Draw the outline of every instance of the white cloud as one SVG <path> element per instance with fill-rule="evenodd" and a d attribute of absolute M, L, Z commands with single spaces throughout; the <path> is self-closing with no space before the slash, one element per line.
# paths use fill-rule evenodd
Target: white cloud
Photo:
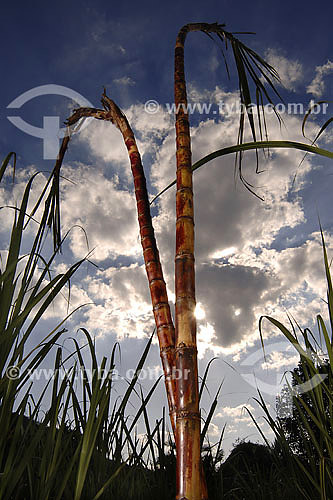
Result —
<path fill-rule="evenodd" d="M 276 69 L 280 77 L 281 81 L 285 88 L 291 91 L 295 91 L 298 83 L 302 81 L 303 77 L 303 67 L 301 63 L 295 60 L 291 60 L 278 53 L 275 49 L 269 48 L 265 54 L 265 60 L 272 66 Z"/>
<path fill-rule="evenodd" d="M 305 234 L 290 248 L 277 245 L 280 232 L 292 228 L 296 231 L 305 219 L 301 190 L 308 183 L 307 176 L 312 167 L 309 156 L 303 163 L 292 193 L 292 180 L 303 154 L 292 150 L 276 150 L 261 164 L 265 173 L 255 176 L 255 154 L 244 155 L 244 173 L 265 197 L 265 203 L 255 199 L 234 177 L 234 158 L 230 157 L 216 160 L 194 174 L 195 199 L 197 298 L 205 314 L 198 318 L 198 350 L 200 361 L 221 354 L 224 360 L 234 364 L 241 363 L 248 353 L 259 346 L 258 319 L 263 314 L 269 314 L 287 324 L 286 309 L 305 327 L 325 305 L 319 299 L 326 296 L 319 233 Z M 127 153 L 121 135 L 113 125 L 94 121 L 77 138 L 88 142 L 92 158 L 96 158 L 96 164 L 74 164 L 65 166 L 62 174 L 76 183 L 64 185 L 62 216 L 65 229 L 77 224 L 85 228 L 91 248 L 95 248 L 92 258 L 100 267 L 72 284 L 71 308 L 83 303 L 93 302 L 75 315 L 71 324 L 78 324 L 99 338 L 99 346 L 109 346 L 110 339 L 145 339 L 155 329 L 146 275 L 143 267 L 132 181 Z M 175 137 L 173 117 L 161 108 L 153 116 L 146 113 L 143 105 L 135 105 L 124 111 L 138 136 L 139 148 L 149 159 L 145 167 L 149 190 L 159 190 L 175 178 Z M 154 207 L 154 225 L 170 297 L 174 299 L 175 189 L 170 189 Z M 210 152 L 235 143 L 237 139 L 238 117 L 234 112 L 222 117 L 220 123 L 208 118 L 192 128 L 193 160 L 197 160 Z M 238 437 L 241 427 L 248 434 L 252 424 L 239 401 L 233 406 L 233 401 L 224 401 L 225 407 L 215 418 L 228 419 L 228 436 Z M 269 377 L 297 363 L 292 351 L 288 358 L 279 353 L 271 353 Z M 69 235 L 69 246 L 76 259 L 87 254 L 84 232 L 75 228 Z M 225 93 L 217 87 L 211 94 L 206 90 L 204 97 L 207 101 L 218 102 L 222 99 L 231 105 L 239 99 L 237 93 Z M 290 132 L 287 138 L 297 140 L 301 139 L 301 118 L 286 115 L 285 122 Z M 244 403 L 255 412 L 248 404 L 249 385 L 241 375 L 233 372 L 230 384 L 238 395 L 240 384 L 244 384 Z M 46 318 L 65 317 L 67 310 L 66 301 L 58 299 Z M 267 116 L 272 138 L 281 138 L 281 131 L 273 116 Z M 265 339 L 275 338 L 278 332 L 266 321 L 263 332 Z M 214 421 L 209 432 L 212 439 L 218 436 L 219 425 Z M 194 98 L 200 102 L 204 95 L 193 88 Z M 328 246 L 333 248 L 333 238 L 326 235 Z M 137 356 L 133 347 L 130 356 L 134 363 Z M 276 380 L 272 378 L 270 388 L 278 387 Z M 219 374 L 218 384 L 225 373 Z"/>
<path fill-rule="evenodd" d="M 215 415 L 215 418 L 226 418 L 231 420 L 235 423 L 248 423 L 252 422 L 252 420 L 245 408 L 243 404 L 235 407 L 225 406 L 222 408 L 220 412 Z M 250 404 L 246 404 L 246 408 L 253 413 L 254 409 Z"/>
<path fill-rule="evenodd" d="M 333 71 L 333 62 L 328 59 L 327 63 L 321 66 L 317 66 L 315 72 L 315 77 L 312 81 L 307 88 L 307 92 L 313 95 L 317 98 L 321 98 L 325 90 L 325 76 L 326 76 Z"/>
<path fill-rule="evenodd" d="M 277 272 L 273 264 L 287 256 L 280 252 L 272 250 L 270 246 L 283 228 L 295 228 L 304 221 L 302 202 L 297 193 L 303 186 L 311 166 L 309 160 L 303 164 L 294 191 L 294 197 L 289 197 L 297 164 L 303 157 L 302 153 L 288 150 L 278 150 L 273 152 L 264 165 L 265 172 L 255 178 L 255 155 L 246 155 L 244 161 L 245 175 L 255 185 L 261 184 L 260 194 L 265 194 L 265 203 L 258 201 L 239 184 L 234 186 L 234 158 L 218 159 L 194 174 L 196 240 L 197 297 L 206 313 L 205 321 L 199 322 L 199 331 L 209 332 L 200 355 L 207 349 L 227 354 L 252 344 L 259 338 L 257 328 L 259 316 L 269 309 L 273 312 L 281 308 L 281 292 L 288 299 L 301 288 L 306 269 L 299 265 L 297 281 L 288 279 L 295 274 Z M 238 116 L 230 115 L 217 125 L 212 119 L 204 121 L 192 129 L 193 162 L 212 151 L 234 143 L 237 135 Z M 161 213 L 156 220 L 156 230 L 168 281 L 173 279 L 174 227 L 174 190 L 162 196 L 159 202 Z M 159 190 L 174 178 L 173 154 L 174 150 L 173 138 L 169 135 L 164 140 L 156 156 L 156 161 L 152 168 L 152 179 Z M 286 116 L 286 125 L 294 134 L 294 139 L 299 141 L 301 134 L 301 123 L 297 116 Z M 278 125 L 269 117 L 272 138 L 279 138 L 281 134 Z M 265 253 L 258 255 L 255 248 L 264 248 Z M 197 90 L 195 99 L 200 100 L 200 94 Z M 235 314 L 235 310 L 242 310 L 240 315 Z M 306 254 L 304 266 L 310 256 Z M 288 285 L 292 290 L 287 296 Z"/>
<path fill-rule="evenodd" d="M 113 79 L 113 83 L 117 84 L 115 85 L 126 86 L 134 86 L 136 82 L 130 77 L 128 76 L 123 76 L 125 77 L 117 78 Z"/>
<path fill-rule="evenodd" d="M 64 191 L 62 219 L 66 231 L 74 226 L 81 226 L 87 234 L 90 250 L 94 249 L 92 256 L 94 260 L 100 261 L 120 255 L 131 256 L 138 256 L 140 251 L 138 239 L 138 226 L 136 214 L 134 194 L 125 189 L 120 187 L 117 175 L 112 180 L 108 179 L 94 166 L 77 165 L 76 167 L 64 169 L 64 175 L 72 180 L 76 184 L 67 184 Z M 78 228 L 70 232 L 70 245 L 75 258 L 81 258 L 88 253 L 87 243 L 84 232 Z"/>
<path fill-rule="evenodd" d="M 112 123 L 101 121 L 94 119 L 89 119 L 89 123 L 77 137 L 78 141 L 88 144 L 91 149 L 92 154 L 99 160 L 101 159 L 106 163 L 110 163 L 112 160 L 112 168 L 125 174 L 129 180 L 130 175 L 130 170 L 128 156 L 125 144 L 123 142 L 122 137 L 119 131 Z"/>
<path fill-rule="evenodd" d="M 145 109 L 144 105 L 140 104 L 133 105 L 126 111 L 126 115 L 134 131 L 139 132 L 139 137 L 138 146 L 142 156 L 146 152 L 156 153 L 156 139 L 164 139 L 174 128 L 173 118 L 171 114 L 165 112 L 161 106 L 158 107 L 154 113 L 148 113 Z"/>
<path fill-rule="evenodd" d="M 102 336 L 114 332 L 119 339 L 129 336 L 130 337 L 144 338 L 151 334 L 154 328 L 152 310 L 146 276 L 144 266 L 132 265 L 127 267 L 111 268 L 104 271 L 99 271 L 94 279 L 87 279 L 86 284 L 89 295 L 96 304 L 86 313 L 88 325 L 92 325 Z"/>
<path fill-rule="evenodd" d="M 261 365 L 263 369 L 271 370 L 281 370 L 281 369 L 285 370 L 294 368 L 298 363 L 299 359 L 299 355 L 295 354 L 296 350 L 293 350 L 292 355 L 286 353 L 278 352 L 280 351 L 273 352 L 266 356 L 266 361 Z"/>

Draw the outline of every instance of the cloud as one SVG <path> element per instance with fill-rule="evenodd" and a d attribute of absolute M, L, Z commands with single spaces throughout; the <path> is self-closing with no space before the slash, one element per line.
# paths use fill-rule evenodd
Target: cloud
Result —
<path fill-rule="evenodd" d="M 286 370 L 287 366 L 290 370 L 298 364 L 300 358 L 298 352 L 296 355 L 294 350 L 291 356 L 289 353 L 289 356 L 284 353 L 277 351 L 278 352 L 273 352 L 267 355 L 266 361 L 262 363 L 261 368 L 269 370 L 276 370 L 281 371 L 281 369 Z"/>
<path fill-rule="evenodd" d="M 89 60 L 89 69 L 99 70 L 102 66 L 106 58 L 114 64 L 120 60 L 124 62 L 124 58 L 126 55 L 126 49 L 121 44 L 106 42 L 102 43 L 98 40 L 98 36 L 93 32 L 91 39 L 80 45 L 76 46 L 71 45 L 70 50 L 68 50 L 61 52 L 61 56 L 57 59 L 56 64 L 61 67 L 62 70 L 69 70 L 80 69 L 86 66 Z"/>
<path fill-rule="evenodd" d="M 240 423 L 240 422 L 249 424 L 252 420 L 248 413 L 245 409 L 244 405 L 240 405 L 235 407 L 225 406 L 222 408 L 220 412 L 215 415 L 215 418 L 224 418 L 231 419 L 235 423 Z M 247 403 L 246 408 L 253 413 L 254 407 Z"/>
<path fill-rule="evenodd" d="M 156 154 L 157 150 L 157 145 L 161 139 L 168 137 L 170 133 L 172 134 L 174 127 L 173 119 L 172 115 L 168 113 L 160 106 L 157 109 L 155 113 L 151 114 L 146 111 L 143 104 L 136 104 L 138 105 L 133 105 L 126 111 L 126 115 L 134 131 L 139 134 L 138 146 L 142 156 L 147 152 Z"/>
<path fill-rule="evenodd" d="M 113 83 L 117 84 L 115 85 L 126 86 L 134 86 L 136 82 L 131 78 L 128 76 L 123 76 L 125 77 L 117 78 L 113 79 Z"/>
<path fill-rule="evenodd" d="M 303 289 L 303 282 L 311 272 L 311 267 L 321 263 L 319 242 L 309 242 L 303 247 L 282 251 L 271 248 L 284 228 L 296 228 L 305 221 L 302 203 L 298 193 L 306 184 L 311 165 L 308 159 L 300 173 L 296 186 L 291 190 L 296 167 L 303 155 L 295 151 L 279 150 L 272 153 L 262 165 L 264 173 L 255 177 L 255 156 L 251 154 L 244 156 L 244 173 L 252 184 L 265 196 L 265 203 L 261 202 L 234 181 L 234 159 L 226 157 L 212 162 L 194 174 L 196 241 L 197 296 L 205 312 L 205 320 L 199 321 L 199 331 L 202 335 L 205 348 L 217 352 L 231 353 L 254 343 L 258 338 L 258 318 L 268 311 L 275 314 L 280 308 L 285 315 L 285 307 L 292 305 L 294 311 L 304 316 L 305 304 L 310 303 L 306 317 L 319 305 L 318 295 L 314 298 L 321 275 L 316 276 L 306 294 Z M 208 153 L 234 143 L 237 136 L 238 116 L 230 114 L 220 124 L 208 119 L 192 129 L 193 163 Z M 175 239 L 174 232 L 174 190 L 170 191 L 159 199 L 160 213 L 155 222 L 156 231 L 167 281 L 172 290 Z M 170 135 L 162 142 L 151 170 L 152 179 L 159 191 L 174 178 L 173 156 L 174 138 Z M 299 140 L 301 135 L 301 123 L 297 116 L 285 116 L 286 127 L 293 131 L 295 140 Z M 268 122 L 273 140 L 281 135 L 278 126 L 271 116 Z M 297 305 L 292 298 L 298 293 L 303 293 L 303 303 Z M 198 90 L 195 99 L 201 99 Z"/>
<path fill-rule="evenodd" d="M 94 279 L 86 279 L 87 291 L 96 305 L 90 308 L 86 314 L 87 320 L 87 324 L 91 324 L 103 336 L 111 333 L 115 333 L 118 339 L 129 337 L 145 338 L 151 334 L 154 328 L 152 310 L 146 276 L 144 267 L 136 264 L 128 266 L 123 266 L 116 268 L 109 268 L 104 271 L 99 271 Z"/>
<path fill-rule="evenodd" d="M 312 81 L 307 88 L 307 92 L 313 95 L 317 98 L 321 98 L 325 90 L 325 83 L 324 79 L 326 75 L 327 75 L 333 71 L 333 62 L 328 59 L 327 63 L 321 66 L 317 66 L 315 72 L 315 77 Z"/>
<path fill-rule="evenodd" d="M 118 176 L 114 175 L 111 179 L 107 179 L 95 166 L 82 165 L 78 164 L 74 167 L 66 167 L 63 172 L 65 176 L 75 182 L 65 186 L 63 198 L 62 220 L 64 225 L 64 231 L 68 230 L 74 226 L 79 226 L 85 230 L 75 229 L 70 232 L 70 247 L 76 259 L 87 255 L 88 251 L 94 249 L 91 258 L 97 261 L 102 261 L 108 258 L 114 258 L 120 255 L 137 257 L 140 253 L 140 248 L 138 240 L 138 226 L 135 205 L 134 193 L 119 185 Z M 89 246 L 88 248 L 85 233 L 88 238 Z"/>
<path fill-rule="evenodd" d="M 244 175 L 265 198 L 264 203 L 251 195 L 235 177 L 234 157 L 218 158 L 194 174 L 196 241 L 196 293 L 203 315 L 198 321 L 198 350 L 201 365 L 214 356 L 221 356 L 221 367 L 214 369 L 213 392 L 225 375 L 227 391 L 223 396 L 224 409 L 219 411 L 209 432 L 212 439 L 218 438 L 221 418 L 227 420 L 229 441 L 239 436 L 242 428 L 247 435 L 254 430 L 247 413 L 241 410 L 245 403 L 258 418 L 261 412 L 248 405 L 249 392 L 256 393 L 255 383 L 265 381 L 272 394 L 278 390 L 282 373 L 297 361 L 293 350 L 289 356 L 279 353 L 270 353 L 268 370 L 261 357 L 256 366 L 242 367 L 241 363 L 251 353 L 259 349 L 258 319 L 265 313 L 287 323 L 286 311 L 290 312 L 304 329 L 326 305 L 319 300 L 326 295 L 319 233 L 306 233 L 304 203 L 301 190 L 308 185 L 313 166 L 309 155 L 303 162 L 294 186 L 293 177 L 303 154 L 293 150 L 274 150 L 265 158 L 260 155 L 262 174 L 255 175 L 255 154 L 244 154 Z M 93 254 L 91 258 L 100 268 L 89 267 L 88 273 L 80 271 L 72 280 L 71 309 L 82 303 L 91 303 L 75 314 L 69 323 L 68 328 L 84 327 L 97 338 L 98 352 L 103 356 L 114 340 L 121 340 L 122 356 L 132 369 L 137 363 L 140 339 L 144 342 L 154 329 L 151 301 L 141 251 L 132 180 L 127 153 L 120 132 L 111 124 L 94 121 L 75 139 L 89 144 L 86 162 L 65 164 L 63 175 L 75 183 L 64 183 L 62 217 L 65 230 L 77 225 L 85 229 Z M 161 107 L 155 115 L 147 114 L 142 103 L 124 110 L 135 131 L 143 158 L 150 194 L 156 193 L 175 178 L 175 135 L 173 117 Z M 202 115 L 200 122 L 192 120 L 193 162 L 211 152 L 236 143 L 239 116 L 235 112 L 214 118 Z M 168 289 L 174 291 L 175 207 L 175 188 L 163 195 L 153 207 L 154 225 Z M 283 133 L 291 140 L 301 140 L 301 117 L 289 115 L 283 117 L 290 132 L 281 131 L 273 115 L 267 115 L 271 139 L 279 139 Z M 227 93 L 217 87 L 211 92 L 202 92 L 192 87 L 193 100 L 218 103 L 221 99 L 231 107 L 238 99 L 238 93 Z M 68 237 L 68 246 L 75 259 L 82 258 L 88 251 L 84 233 L 75 227 Z M 67 312 L 67 302 L 60 297 L 48 312 L 47 320 L 63 319 Z M 263 336 L 270 346 L 277 341 L 278 332 L 266 320 L 263 324 Z M 297 237 L 291 246 L 284 233 L 292 229 Z M 154 366 L 159 362 L 156 336 L 153 344 Z M 244 375 L 254 372 L 256 379 L 252 387 Z M 325 234 L 328 247 L 333 248 L 333 238 Z M 235 367 L 237 373 L 222 363 L 222 359 Z"/>
<path fill-rule="evenodd" d="M 98 160 L 102 160 L 108 165 L 112 160 L 112 169 L 118 172 L 121 172 L 122 176 L 125 174 L 127 179 L 130 179 L 130 170 L 128 156 L 125 144 L 123 142 L 122 137 L 118 129 L 110 122 L 101 121 L 94 119 L 89 119 L 88 125 L 78 135 L 75 139 L 88 145 L 93 156 Z"/>
<path fill-rule="evenodd" d="M 197 275 L 197 296 L 203 305 L 203 308 L 210 323 L 214 326 L 215 334 L 213 341 L 215 345 L 226 347 L 239 343 L 243 338 L 247 331 L 254 331 L 256 324 L 256 318 L 254 314 L 253 306 L 260 303 L 262 296 L 266 289 L 274 285 L 273 279 L 266 273 L 252 267 L 224 265 L 225 266 L 211 265 L 207 265 L 199 268 Z"/>
<path fill-rule="evenodd" d="M 290 91 L 296 91 L 297 84 L 303 80 L 303 68 L 302 64 L 298 61 L 289 59 L 278 53 L 275 49 L 269 48 L 265 54 L 265 58 L 268 63 L 276 69 L 280 77 L 282 83 L 285 88 Z"/>

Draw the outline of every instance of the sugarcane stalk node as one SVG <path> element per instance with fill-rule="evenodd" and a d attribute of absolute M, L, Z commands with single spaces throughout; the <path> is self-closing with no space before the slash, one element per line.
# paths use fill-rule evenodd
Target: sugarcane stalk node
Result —
<path fill-rule="evenodd" d="M 184 420 L 188 419 L 193 420 L 200 420 L 201 422 L 201 418 L 200 413 L 191 411 L 182 410 L 180 411 L 176 412 L 176 416 L 177 420 Z"/>
<path fill-rule="evenodd" d="M 191 355 L 192 354 L 196 354 L 197 352 L 197 347 L 193 345 L 187 345 L 183 342 L 181 342 L 175 349 L 175 353 L 178 354 L 178 353 L 183 354 L 185 354 L 185 352 Z"/>

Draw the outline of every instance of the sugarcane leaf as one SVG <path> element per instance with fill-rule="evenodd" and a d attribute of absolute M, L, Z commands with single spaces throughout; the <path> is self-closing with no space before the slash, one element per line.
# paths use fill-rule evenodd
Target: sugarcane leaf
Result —
<path fill-rule="evenodd" d="M 333 152 L 314 146 L 308 145 L 308 144 L 291 141 L 257 141 L 255 142 L 239 144 L 221 149 L 209 154 L 196 162 L 196 163 L 192 165 L 192 171 L 195 171 L 212 160 L 219 157 L 245 151 L 258 149 L 281 148 L 294 149 L 316 154 L 325 157 L 333 159 Z M 176 184 L 176 180 L 174 180 L 161 191 L 151 200 L 150 204 L 154 203 L 159 197 Z"/>
<path fill-rule="evenodd" d="M 218 397 L 222 386 L 224 381 L 223 380 L 218 389 L 213 402 L 210 408 L 209 413 L 206 419 L 203 429 L 201 433 L 200 442 L 201 440 L 201 447 L 203 444 L 203 442 L 207 432 L 209 426 L 215 412 L 216 407 L 218 402 Z"/>
<path fill-rule="evenodd" d="M 322 101 L 315 102 L 311 102 L 309 107 L 304 116 L 302 123 L 302 132 L 303 136 L 307 138 L 305 134 L 305 126 L 307 121 L 311 114 L 314 107 L 318 105 L 325 104 L 326 104 L 333 101 L 320 100 Z M 319 133 L 319 136 L 325 130 L 331 121 L 333 119 L 330 119 L 325 122 L 325 123 L 322 128 L 323 128 L 322 132 Z"/>
<path fill-rule="evenodd" d="M 326 129 L 329 125 L 329 124 L 333 122 L 333 117 L 331 117 L 323 124 L 316 136 L 314 140 L 313 141 L 314 144 Z"/>
<path fill-rule="evenodd" d="M 211 363 L 215 360 L 219 358 L 215 357 L 208 362 L 208 363 L 205 370 L 204 375 L 202 379 L 202 380 L 199 393 L 199 402 L 200 402 L 202 395 L 204 389 L 206 385 L 206 381 L 210 367 Z"/>
<path fill-rule="evenodd" d="M 122 469 L 126 466 L 126 461 L 121 464 L 106 482 L 94 497 L 93 500 L 97 500 L 102 496 L 104 492 L 114 480 L 118 475 Z"/>
<path fill-rule="evenodd" d="M 252 111 L 252 104 L 250 91 L 248 81 L 246 75 L 243 58 L 240 49 L 239 45 L 233 39 L 232 46 L 233 50 L 238 73 L 241 102 L 245 107 L 250 125 L 252 136 L 254 141 L 256 141 L 256 134 L 253 116 Z M 241 132 L 239 136 L 239 143 L 243 143 L 243 126 Z M 241 112 L 243 115 L 243 107 Z"/>
<path fill-rule="evenodd" d="M 276 326 L 292 345 L 293 345 L 300 355 L 308 359 L 308 355 L 306 351 L 305 351 L 297 340 L 285 326 L 279 321 L 274 318 L 271 317 L 266 315 L 264 315 L 260 317 L 259 322 L 259 330 L 261 338 L 263 345 L 262 327 L 262 323 L 264 319 L 266 319 L 270 321 L 274 326 Z"/>
<path fill-rule="evenodd" d="M 142 403 L 135 416 L 131 425 L 129 429 L 130 433 L 134 428 L 142 412 L 144 412 L 147 405 L 159 382 L 161 380 L 162 376 L 160 376 L 156 381 L 148 393 L 146 397 L 142 399 Z M 141 391 L 141 396 L 143 397 L 142 393 Z"/>
<path fill-rule="evenodd" d="M 329 358 L 330 362 L 330 366 L 332 370 L 333 368 L 333 351 L 331 341 L 329 337 L 327 329 L 322 317 L 319 314 L 317 317 L 317 321 L 319 330 L 323 332 L 325 343 Z"/>
<path fill-rule="evenodd" d="M 7 167 L 11 159 L 12 157 L 13 159 L 13 180 L 15 176 L 16 162 L 16 153 L 14 152 L 10 152 L 3 161 L 0 168 L 0 182 L 1 182 Z"/>
<path fill-rule="evenodd" d="M 134 373 L 133 377 L 125 394 L 119 407 L 118 412 L 119 415 L 122 414 L 126 406 L 133 389 L 138 379 L 140 373 L 148 354 L 153 339 L 154 331 L 146 345 L 146 346 L 137 366 Z"/>

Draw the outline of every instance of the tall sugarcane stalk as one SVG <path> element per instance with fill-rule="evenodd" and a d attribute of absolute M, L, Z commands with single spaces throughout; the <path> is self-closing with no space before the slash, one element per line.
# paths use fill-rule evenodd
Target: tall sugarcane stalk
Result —
<path fill-rule="evenodd" d="M 175 55 L 175 87 L 176 127 L 177 188 L 176 199 L 176 245 L 175 268 L 176 313 L 175 326 L 175 359 L 178 372 L 176 391 L 177 396 L 176 441 L 177 460 L 176 495 L 176 500 L 200 500 L 201 496 L 200 463 L 201 452 L 200 447 L 200 433 L 201 427 L 199 403 L 196 331 L 195 304 L 194 231 L 194 220 L 192 178 L 191 145 L 189 125 L 184 67 L 184 42 L 189 29 L 186 25 L 180 31 L 176 40 Z"/>
<path fill-rule="evenodd" d="M 111 120 L 118 127 L 122 134 L 129 154 L 134 182 L 137 205 L 142 247 L 151 295 L 155 320 L 160 346 L 161 357 L 164 370 L 166 387 L 168 397 L 171 419 L 173 424 L 175 439 L 177 436 L 175 416 L 179 420 L 179 414 L 177 410 L 179 386 L 174 383 L 180 378 L 175 376 L 181 372 L 174 372 L 175 362 L 174 352 L 175 334 L 170 311 L 167 294 L 153 228 L 144 172 L 134 135 L 126 118 L 113 101 L 103 95 L 102 102 L 108 108 Z M 199 445 L 198 469 L 197 474 L 199 500 L 207 500 L 207 490 L 202 467 L 200 449 Z M 199 422 L 199 443 L 200 441 L 200 420 Z"/>
<path fill-rule="evenodd" d="M 263 79 L 278 94 L 271 80 L 279 78 L 276 71 L 253 51 L 245 46 L 230 33 L 224 30 L 224 25 L 201 23 L 186 24 L 179 32 L 176 40 L 174 88 L 176 116 L 176 154 L 177 158 L 176 229 L 175 280 L 176 304 L 175 333 L 175 358 L 177 371 L 180 375 L 177 379 L 176 393 L 177 397 L 176 438 L 177 460 L 177 500 L 200 500 L 202 494 L 200 476 L 200 423 L 197 354 L 195 304 L 194 215 L 190 129 L 188 113 L 184 61 L 184 46 L 187 33 L 194 31 L 200 31 L 212 38 L 212 34 L 227 47 L 231 45 L 238 75 L 241 106 L 238 140 L 239 145 L 243 142 L 245 116 L 247 116 L 254 142 L 256 139 L 255 121 L 252 111 L 251 95 L 247 74 L 255 85 L 260 135 L 267 134 L 263 103 L 263 96 L 272 104 L 271 98 L 263 84 Z M 242 156 L 240 152 L 238 159 L 239 174 L 245 185 L 252 192 L 252 186 L 243 178 L 241 168 Z"/>

